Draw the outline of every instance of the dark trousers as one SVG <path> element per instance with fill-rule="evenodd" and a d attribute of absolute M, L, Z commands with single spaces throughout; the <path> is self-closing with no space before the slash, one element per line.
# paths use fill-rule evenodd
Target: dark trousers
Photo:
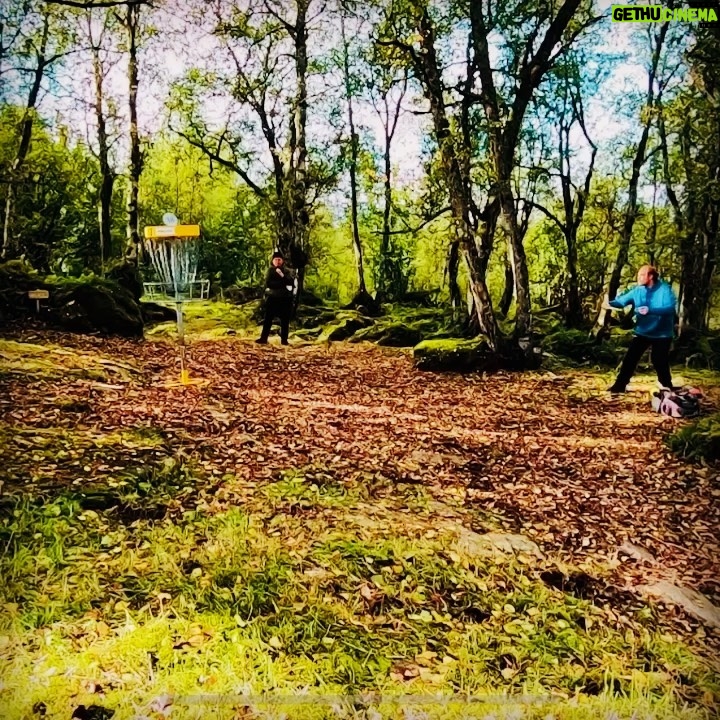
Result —
<path fill-rule="evenodd" d="M 262 332 L 261 339 L 266 341 L 268 339 L 274 318 L 279 318 L 281 327 L 280 335 L 283 342 L 287 342 L 289 331 L 289 325 L 292 307 L 292 298 L 283 298 L 267 297 L 265 305 L 265 314 Z"/>
<path fill-rule="evenodd" d="M 669 355 L 672 339 L 668 338 L 653 339 L 637 335 L 632 340 L 621 366 L 615 385 L 619 387 L 625 388 L 633 375 L 640 359 L 649 346 L 651 350 L 651 361 L 661 385 L 668 388 L 672 387 L 672 381 L 669 362 Z"/>

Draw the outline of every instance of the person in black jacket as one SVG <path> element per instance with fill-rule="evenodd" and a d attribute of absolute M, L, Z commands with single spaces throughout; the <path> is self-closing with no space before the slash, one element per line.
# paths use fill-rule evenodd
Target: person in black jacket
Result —
<path fill-rule="evenodd" d="M 265 289 L 266 304 L 264 321 L 261 336 L 255 342 L 262 344 L 267 343 L 273 321 L 276 317 L 280 319 L 281 333 L 281 345 L 288 345 L 289 324 L 292 308 L 294 278 L 291 271 L 284 267 L 284 259 L 282 253 L 275 251 L 272 257 L 271 265 L 266 276 Z"/>

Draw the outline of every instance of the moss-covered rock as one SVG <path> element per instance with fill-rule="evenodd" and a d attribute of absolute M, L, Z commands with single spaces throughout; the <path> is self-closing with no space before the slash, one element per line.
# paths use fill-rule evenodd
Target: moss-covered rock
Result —
<path fill-rule="evenodd" d="M 104 333 L 126 337 L 142 337 L 144 324 L 140 307 L 128 290 L 118 287 L 88 284 L 81 284 L 75 287 L 60 287 L 56 290 L 51 317 L 63 328 L 71 331 L 84 333 L 98 331 Z"/>
<path fill-rule="evenodd" d="M 612 365 L 617 363 L 620 353 L 615 345 L 605 342 L 599 342 L 586 331 L 574 329 L 560 329 L 546 336 L 543 341 L 543 349 L 547 352 L 581 363 L 588 362 Z"/>
<path fill-rule="evenodd" d="M 684 457 L 694 460 L 720 461 L 720 412 L 698 420 L 681 428 L 666 438 L 667 445 L 675 452 Z"/>
<path fill-rule="evenodd" d="M 439 292 L 438 288 L 433 290 L 408 291 L 398 298 L 398 302 L 403 304 L 424 307 L 435 307 L 437 303 L 437 299 Z"/>
<path fill-rule="evenodd" d="M 223 289 L 222 294 L 222 299 L 227 302 L 240 305 L 260 299 L 263 295 L 263 289 L 257 285 L 233 285 Z"/>
<path fill-rule="evenodd" d="M 333 321 L 324 327 L 318 338 L 319 342 L 341 341 L 349 338 L 359 329 L 367 327 L 372 324 L 372 320 L 364 316 L 357 312 L 349 311 L 338 312 Z"/>
<path fill-rule="evenodd" d="M 334 321 L 336 316 L 336 310 L 322 306 L 306 306 L 301 304 L 298 308 L 295 324 L 300 328 L 320 328 Z"/>
<path fill-rule="evenodd" d="M 19 260 L 12 260 L 5 263 L 0 264 L 0 324 L 5 324 L 29 315 L 34 312 L 36 303 L 28 298 L 28 290 L 51 290 L 50 285 L 28 264 Z"/>
<path fill-rule="evenodd" d="M 11 261 L 0 266 L 0 319 L 6 322 L 19 321 L 37 315 L 35 301 L 28 299 L 28 290 L 41 289 L 49 291 L 49 298 L 42 301 L 40 319 L 52 326 L 81 333 L 100 332 L 138 338 L 143 335 L 143 319 L 140 307 L 130 291 L 113 282 L 91 274 L 78 278 L 42 277 L 27 265 L 18 261 Z"/>
<path fill-rule="evenodd" d="M 139 302 L 144 292 L 142 276 L 138 266 L 136 262 L 128 258 L 124 258 L 111 265 L 107 272 L 106 278 L 111 281 L 121 288 L 127 291 L 136 302 Z"/>
<path fill-rule="evenodd" d="M 440 338 L 458 337 L 459 328 L 453 326 L 452 314 L 445 309 L 433 308 L 413 308 L 397 304 L 385 304 L 382 309 L 385 315 L 376 319 L 373 324 L 355 333 L 349 341 L 370 341 L 382 346 L 403 347 L 413 347 L 424 340 Z"/>
<path fill-rule="evenodd" d="M 140 308 L 144 324 L 149 326 L 164 322 L 168 322 L 176 320 L 176 309 L 153 302 L 141 302 Z"/>
<path fill-rule="evenodd" d="M 495 366 L 498 362 L 484 338 L 464 339 L 448 338 L 450 339 L 440 339 L 426 340 L 413 347 L 413 357 L 416 367 L 421 370 L 467 372 L 487 370 Z"/>
<path fill-rule="evenodd" d="M 437 332 L 437 323 L 429 320 L 423 320 L 411 322 L 395 321 L 390 319 L 378 322 L 356 332 L 350 340 L 352 342 L 368 341 L 376 343 L 381 346 L 398 347 L 412 347 Z"/>
<path fill-rule="evenodd" d="M 679 338 L 675 343 L 671 355 L 671 361 L 675 363 L 683 363 L 687 368 L 704 369 L 720 369 L 720 334 L 715 333 L 711 334 L 687 334 Z"/>

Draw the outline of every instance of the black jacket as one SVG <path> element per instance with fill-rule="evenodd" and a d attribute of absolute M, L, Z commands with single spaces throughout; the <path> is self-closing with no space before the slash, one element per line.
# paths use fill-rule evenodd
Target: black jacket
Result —
<path fill-rule="evenodd" d="M 265 294 L 270 297 L 290 299 L 292 296 L 292 290 L 294 282 L 294 277 L 292 271 L 288 268 L 284 266 L 277 268 L 271 265 L 267 272 L 265 286 Z M 282 272 L 281 276 L 277 271 L 279 268 Z"/>

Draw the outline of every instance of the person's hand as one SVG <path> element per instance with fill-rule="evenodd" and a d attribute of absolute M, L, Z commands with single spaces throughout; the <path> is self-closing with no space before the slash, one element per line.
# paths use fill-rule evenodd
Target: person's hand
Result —
<path fill-rule="evenodd" d="M 642 306 L 638 307 L 637 311 L 640 315 L 644 315 L 648 314 L 649 309 L 648 306 Z"/>

